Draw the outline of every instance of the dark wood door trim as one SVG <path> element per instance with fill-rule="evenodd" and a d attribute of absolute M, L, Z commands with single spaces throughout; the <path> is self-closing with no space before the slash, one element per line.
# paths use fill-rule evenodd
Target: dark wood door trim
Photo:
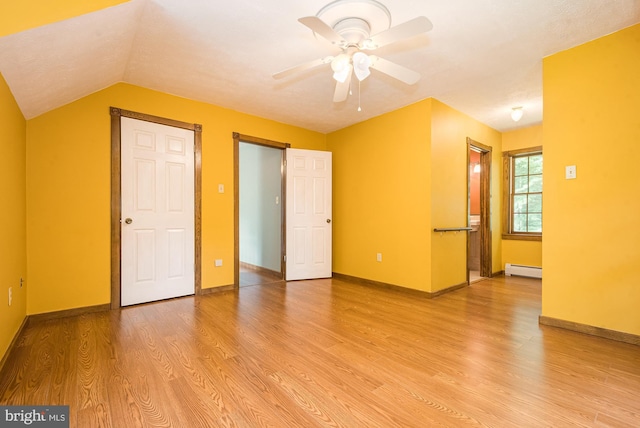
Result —
<path fill-rule="evenodd" d="M 480 276 L 489 278 L 493 276 L 492 265 L 492 246 L 491 223 L 491 171 L 492 147 L 480 143 L 470 138 L 467 138 L 467 152 L 473 148 L 480 152 L 480 231 L 479 229 L 481 245 L 480 256 L 481 260 L 480 265 Z M 467 253 L 470 247 L 467 244 Z M 469 280 L 467 268 L 467 281 Z M 467 164 L 467 171 L 469 169 Z"/>
<path fill-rule="evenodd" d="M 121 117 L 126 117 L 194 131 L 194 218 L 195 246 L 194 250 L 195 262 L 194 270 L 195 294 L 200 295 L 202 291 L 201 276 L 201 249 L 202 245 L 201 238 L 201 224 L 202 220 L 201 211 L 202 187 L 202 124 L 188 123 L 146 114 L 110 107 L 111 123 L 111 253 L 111 309 L 118 309 L 121 305 L 121 223 Z"/>

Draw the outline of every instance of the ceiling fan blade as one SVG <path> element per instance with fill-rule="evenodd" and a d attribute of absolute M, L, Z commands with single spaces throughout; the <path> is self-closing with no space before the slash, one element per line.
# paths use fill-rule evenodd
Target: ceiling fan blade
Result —
<path fill-rule="evenodd" d="M 298 21 L 309 28 L 315 33 L 321 36 L 335 45 L 341 46 L 347 43 L 344 39 L 327 24 L 316 16 L 309 16 L 307 17 L 299 18 Z"/>
<path fill-rule="evenodd" d="M 350 64 L 351 69 L 344 82 L 337 81 L 333 99 L 333 102 L 341 102 L 346 100 L 349 92 L 350 85 L 352 74 L 352 67 Z"/>
<path fill-rule="evenodd" d="M 423 16 L 420 16 L 406 22 L 393 27 L 374 35 L 362 43 L 364 49 L 375 49 L 388 44 L 423 33 L 430 31 L 433 27 L 433 25 L 429 19 Z"/>
<path fill-rule="evenodd" d="M 371 63 L 370 68 L 375 69 L 407 84 L 410 85 L 417 83 L 421 76 L 420 74 L 416 72 L 397 64 L 374 55 L 370 55 Z"/>
<path fill-rule="evenodd" d="M 274 79 L 279 79 L 295 74 L 299 72 L 319 66 L 325 64 L 329 63 L 333 60 L 333 56 L 327 56 L 327 57 L 311 61 L 283 70 L 272 75 Z"/>

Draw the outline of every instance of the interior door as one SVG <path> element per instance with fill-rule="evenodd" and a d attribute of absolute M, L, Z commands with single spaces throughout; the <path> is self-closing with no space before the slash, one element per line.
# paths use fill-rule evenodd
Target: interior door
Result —
<path fill-rule="evenodd" d="M 121 255 L 121 305 L 124 306 L 193 294 L 195 289 L 194 169 L 194 131 L 123 117 L 121 121 L 121 198 L 122 202 Z"/>
<path fill-rule="evenodd" d="M 325 278 L 332 276 L 332 157 L 330 152 L 286 148 L 286 280 Z"/>

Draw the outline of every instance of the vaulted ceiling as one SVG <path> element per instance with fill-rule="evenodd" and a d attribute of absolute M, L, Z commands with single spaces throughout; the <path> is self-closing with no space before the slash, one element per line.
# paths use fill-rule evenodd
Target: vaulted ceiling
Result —
<path fill-rule="evenodd" d="M 316 15 L 329 1 L 325 0 L 131 0 L 119 5 L 0 37 L 0 70 L 27 120 L 121 81 L 325 133 L 330 132 L 432 96 L 501 132 L 542 122 L 542 58 L 640 22 L 640 0 L 383 0 L 391 15 L 391 27 L 424 15 L 433 23 L 433 30 L 377 49 L 374 54 L 421 73 L 421 80 L 409 86 L 374 70 L 360 85 L 353 84 L 353 94 L 343 103 L 332 102 L 335 84 L 329 63 L 276 81 L 271 74 L 300 63 L 337 54 L 341 51 L 297 21 L 300 17 Z M 525 116 L 517 124 L 510 119 L 511 107 L 524 106 Z M 363 110 L 357 112 L 358 100 Z"/>

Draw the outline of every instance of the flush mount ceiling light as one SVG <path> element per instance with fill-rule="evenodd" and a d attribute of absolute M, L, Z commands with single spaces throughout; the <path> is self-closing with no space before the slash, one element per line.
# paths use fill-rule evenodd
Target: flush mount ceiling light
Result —
<path fill-rule="evenodd" d="M 514 107 L 512 108 L 511 117 L 515 122 L 517 122 L 522 118 L 523 114 L 523 107 L 521 106 L 517 107 Z"/>
<path fill-rule="evenodd" d="M 340 50 L 339 54 L 318 59 L 275 73 L 273 77 L 278 79 L 325 64 L 330 64 L 336 84 L 333 101 L 338 102 L 346 101 L 349 92 L 352 76 L 354 73 L 359 83 L 367 78 L 373 69 L 410 85 L 415 84 L 420 78 L 420 74 L 397 64 L 374 55 L 369 55 L 364 51 L 372 51 L 378 48 L 431 30 L 433 26 L 426 17 L 420 16 L 392 28 L 390 11 L 382 4 L 375 0 L 337 0 L 323 7 L 316 15 L 300 18 L 298 21 L 312 30 L 314 34 L 330 42 L 332 46 Z"/>

